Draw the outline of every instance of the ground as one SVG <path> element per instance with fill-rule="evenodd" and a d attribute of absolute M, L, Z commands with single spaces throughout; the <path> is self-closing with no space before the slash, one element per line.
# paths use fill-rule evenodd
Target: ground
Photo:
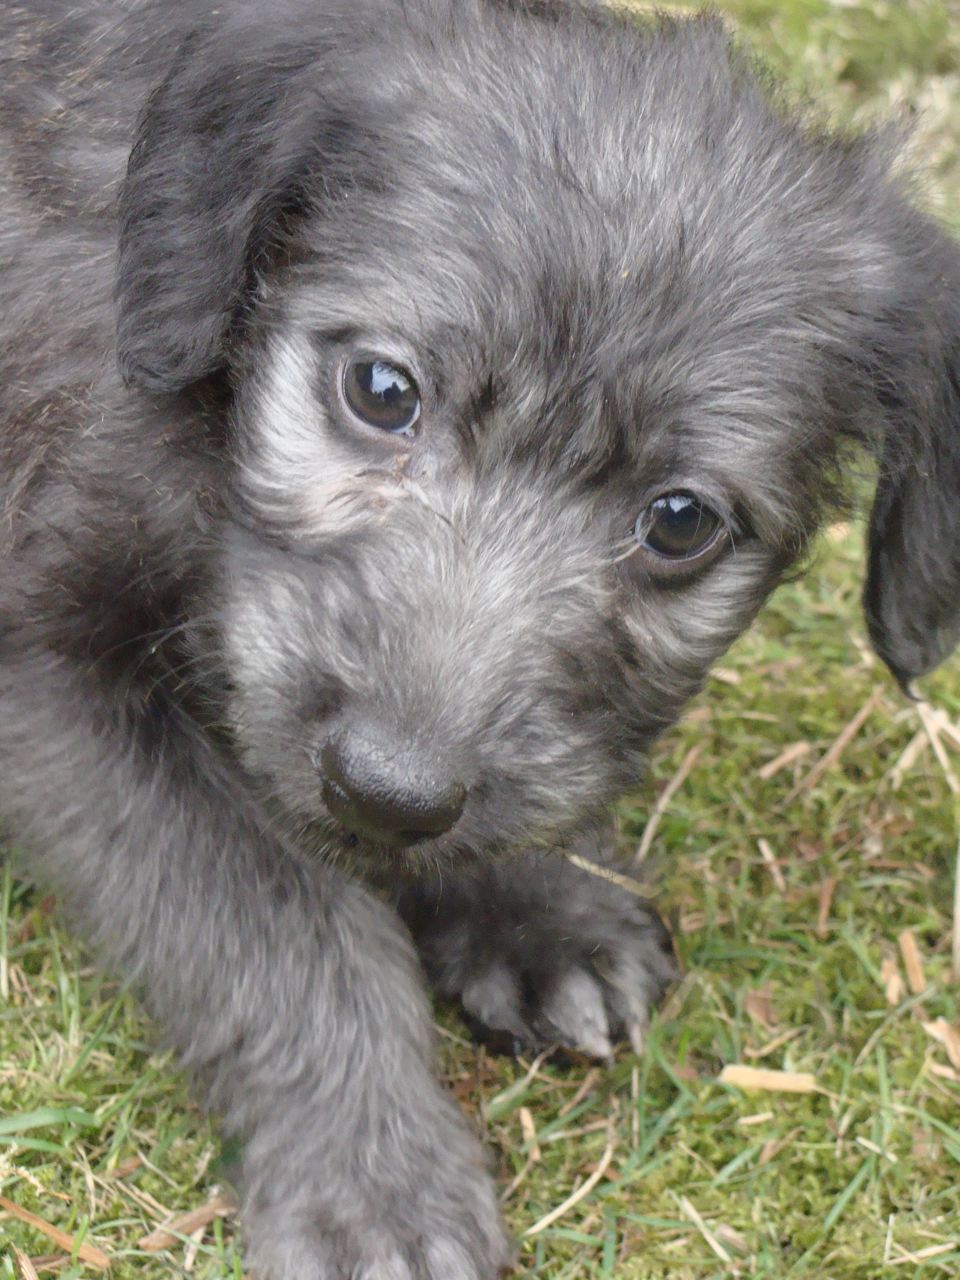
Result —
<path fill-rule="evenodd" d="M 804 579 L 781 589 L 656 755 L 650 779 L 621 809 L 625 849 L 635 850 L 666 789 L 644 867 L 674 923 L 685 975 L 655 1025 L 641 1060 L 623 1052 L 613 1069 L 494 1060 L 473 1049 L 452 1017 L 439 1021 L 444 1074 L 495 1151 L 508 1219 L 521 1240 L 519 1276 L 558 1280 L 720 1280 L 727 1277 L 849 1279 L 960 1274 L 960 988 L 951 978 L 951 906 L 957 841 L 953 771 L 960 773 L 960 659 L 923 684 L 932 712 L 908 703 L 867 648 L 859 607 L 863 536 L 856 523 L 830 529 Z M 97 1253 L 109 1256 L 113 1280 L 243 1276 L 232 1217 L 187 1223 L 167 1251 L 145 1249 L 143 1240 L 171 1216 L 209 1205 L 219 1190 L 216 1132 L 198 1113 L 167 1058 L 151 1054 L 151 1031 L 129 998 L 94 972 L 82 950 L 56 928 L 48 901 L 7 874 L 0 884 L 0 1197 L 0 1280 L 31 1280 L 33 1275 L 95 1276 Z M 925 174 L 924 200 L 960 231 L 960 8 L 942 0 L 738 0 L 719 6 L 794 89 L 827 106 L 836 121 L 867 123 L 905 110 L 916 112 L 914 148 Z M 750 1092 L 719 1077 L 730 1064 L 781 1071 L 774 1091 Z M 11 1205 L 68 1234 L 66 1249 L 10 1211 Z"/>

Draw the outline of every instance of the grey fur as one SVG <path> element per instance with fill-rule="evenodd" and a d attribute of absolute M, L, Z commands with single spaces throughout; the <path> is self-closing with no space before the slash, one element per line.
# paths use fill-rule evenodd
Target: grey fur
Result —
<path fill-rule="evenodd" d="M 409 933 L 362 881 L 387 882 L 439 989 L 489 1027 L 530 1044 L 557 1037 L 603 1055 L 624 1031 L 636 1042 L 672 967 L 662 933 L 646 909 L 550 852 L 568 843 L 601 857 L 604 814 L 640 773 L 644 755 L 806 546 L 838 492 L 848 444 L 867 444 L 881 458 L 866 601 L 873 640 L 903 683 L 931 668 L 956 642 L 960 593 L 960 254 L 891 176 L 887 141 L 832 137 L 783 111 L 713 19 L 645 25 L 585 5 L 498 0 L 87 0 L 36 0 L 0 13 L 0 277 L 0 810 L 38 877 L 55 884 L 79 929 L 142 988 L 147 1006 L 245 1150 L 241 1179 L 252 1260 L 268 1280 L 491 1280 L 510 1255 L 478 1146 L 432 1077 L 428 1010 Z M 457 825 L 411 850 L 346 838 L 323 805 L 331 745 L 395 770 L 388 789 L 467 796 Z M 698 492 L 730 525 L 730 545 L 702 572 L 663 582 L 637 552 L 632 527 L 654 498 L 680 489 Z M 425 410 L 415 442 L 351 428 L 338 402 L 335 369 L 347 350 L 383 353 L 417 375 Z"/>

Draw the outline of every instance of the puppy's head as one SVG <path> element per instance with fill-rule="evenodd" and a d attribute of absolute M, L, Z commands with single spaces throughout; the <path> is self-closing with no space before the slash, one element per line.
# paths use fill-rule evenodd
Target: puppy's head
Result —
<path fill-rule="evenodd" d="M 386 850 L 412 846 L 438 856 L 551 842 L 595 816 L 637 777 L 644 753 L 806 546 L 839 489 L 846 448 L 867 442 L 880 456 L 865 605 L 875 646 L 903 683 L 933 667 L 956 642 L 960 583 L 960 255 L 892 180 L 882 145 L 820 136 L 778 112 L 712 20 L 639 28 L 600 11 L 477 0 L 317 6 L 291 2 L 267 21 L 243 5 L 191 35 L 145 113 L 123 194 L 118 298 L 120 363 L 130 383 L 172 394 L 214 375 L 232 390 L 222 576 L 222 638 L 238 742 L 249 764 L 296 822 Z"/>

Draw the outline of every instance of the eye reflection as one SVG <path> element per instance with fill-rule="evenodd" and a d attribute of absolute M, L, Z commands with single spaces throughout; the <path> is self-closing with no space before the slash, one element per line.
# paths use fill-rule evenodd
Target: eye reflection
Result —
<path fill-rule="evenodd" d="M 365 358 L 349 361 L 344 368 L 341 381 L 341 392 L 344 400 L 353 414 L 367 425 L 396 435 L 411 436 L 422 411 L 420 394 L 412 377 L 400 366 L 386 359 Z"/>
<path fill-rule="evenodd" d="M 635 552 L 650 574 L 662 577 L 678 577 L 701 568 L 714 560 L 729 544 L 729 529 L 720 515 L 697 495 L 689 490 L 679 490 L 660 495 L 641 513 L 634 528 Z"/>
<path fill-rule="evenodd" d="M 644 523 L 643 544 L 658 555 L 671 559 L 687 559 L 698 554 L 713 540 L 722 525 L 719 516 L 690 492 L 682 491 L 662 496 L 654 501 L 641 519 Z"/>

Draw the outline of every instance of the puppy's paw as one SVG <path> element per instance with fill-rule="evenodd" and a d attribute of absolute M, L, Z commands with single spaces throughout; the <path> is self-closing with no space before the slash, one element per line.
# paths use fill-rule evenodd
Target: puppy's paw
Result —
<path fill-rule="evenodd" d="M 438 893 L 429 911 L 419 910 L 411 921 L 427 970 L 440 995 L 458 1000 L 480 1040 L 506 1053 L 541 1049 L 555 1043 L 602 1059 L 611 1058 L 616 1041 L 624 1037 L 640 1053 L 651 1012 L 677 973 L 671 940 L 663 923 L 645 902 L 610 881 L 593 876 L 558 858 L 536 859 L 520 870 L 514 862 L 508 874 L 498 870 L 468 890 L 461 884 L 450 894 Z"/>
<path fill-rule="evenodd" d="M 341 1130 L 325 1135 L 325 1147 L 303 1168 L 303 1151 L 293 1151 L 275 1179 L 262 1169 L 247 1209 L 248 1257 L 255 1280 L 497 1280 L 513 1260 L 513 1250 L 499 1212 L 493 1183 L 487 1174 L 483 1152 L 456 1109 L 432 1081 L 424 1078 L 422 1090 L 406 1104 L 391 1108 L 378 1135 L 367 1130 L 350 1132 L 352 1116 L 346 1106 Z"/>
<path fill-rule="evenodd" d="M 251 1253 L 254 1280 L 498 1280 L 512 1260 L 508 1252 L 502 1250 L 499 1264 L 490 1254 L 486 1260 L 471 1256 L 456 1239 L 439 1237 L 429 1242 L 409 1246 L 385 1239 L 382 1231 L 375 1231 L 365 1238 L 354 1231 L 346 1234 L 333 1229 L 328 1237 L 320 1239 L 315 1232 L 302 1233 L 293 1224 L 284 1223 L 274 1240 L 261 1239 Z"/>
<path fill-rule="evenodd" d="M 601 923 L 558 938 L 553 929 L 530 928 L 510 940 L 502 956 L 489 956 L 464 980 L 458 997 L 479 1038 L 496 1048 L 540 1050 L 554 1043 L 602 1059 L 611 1058 L 618 1039 L 627 1038 L 636 1053 L 642 1052 L 650 1016 L 676 972 L 669 940 L 659 919 L 651 912 L 626 902 L 615 920 L 608 913 Z"/>

